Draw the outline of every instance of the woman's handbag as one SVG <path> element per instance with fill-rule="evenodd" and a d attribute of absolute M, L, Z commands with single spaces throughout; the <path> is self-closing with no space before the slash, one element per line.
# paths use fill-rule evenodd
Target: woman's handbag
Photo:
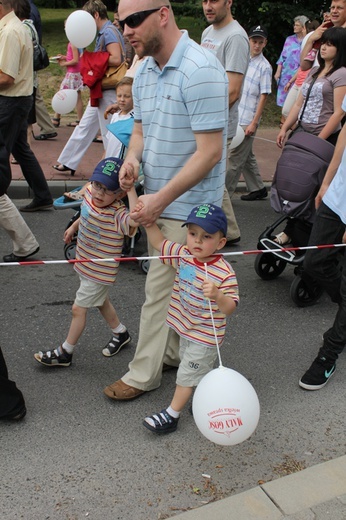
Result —
<path fill-rule="evenodd" d="M 126 73 L 128 68 L 128 65 L 123 55 L 123 61 L 118 67 L 112 66 L 108 67 L 104 76 L 101 82 L 102 90 L 114 89 L 121 80 L 122 80 Z"/>
<path fill-rule="evenodd" d="M 119 38 L 122 55 L 122 63 L 118 66 L 110 66 L 108 67 L 104 76 L 102 79 L 101 84 L 102 90 L 115 89 L 118 83 L 122 80 L 126 73 L 128 68 L 128 64 L 126 61 L 126 57 L 122 42 L 122 37 L 120 33 L 116 27 L 112 25 L 112 28 L 118 36 Z M 104 36 L 102 36 L 103 40 L 101 42 L 100 48 L 104 47 Z"/>

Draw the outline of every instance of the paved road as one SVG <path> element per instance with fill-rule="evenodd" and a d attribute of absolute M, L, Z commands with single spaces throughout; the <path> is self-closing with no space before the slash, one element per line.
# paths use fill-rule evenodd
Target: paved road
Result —
<path fill-rule="evenodd" d="M 215 446 L 200 435 L 188 411 L 184 412 L 177 432 L 165 437 L 155 437 L 141 425 L 142 418 L 167 404 L 174 389 L 174 372 L 165 373 L 161 388 L 130 403 L 112 403 L 102 393 L 103 387 L 122 375 L 133 355 L 138 333 L 138 318 L 144 298 L 145 277 L 136 263 L 124 263 L 112 295 L 122 320 L 127 324 L 133 337 L 132 345 L 109 360 L 100 354 L 110 336 L 96 310 L 90 313 L 87 327 L 70 368 L 52 370 L 41 366 L 32 358 L 35 351 L 54 347 L 64 339 L 70 318 L 70 309 L 78 283 L 71 265 L 53 265 L 25 267 L 0 267 L 2 295 L 1 315 L 2 331 L 1 344 L 8 362 L 10 374 L 26 395 L 28 416 L 22 424 L 1 423 L 0 428 L 1 469 L 0 520 L 80 520 L 87 517 L 96 520 L 156 520 L 171 517 L 187 509 L 201 506 L 216 498 L 221 498 L 253 488 L 261 481 L 268 482 L 297 469 L 310 466 L 345 455 L 345 359 L 340 359 L 335 377 L 322 391 L 311 393 L 301 391 L 296 382 L 312 360 L 321 341 L 321 334 L 332 322 L 336 309 L 324 295 L 319 304 L 308 308 L 297 308 L 290 299 L 289 286 L 294 276 L 291 266 L 275 281 L 265 282 L 258 278 L 253 268 L 254 256 L 232 256 L 240 287 L 241 304 L 231 319 L 222 357 L 223 364 L 239 371 L 249 379 L 257 390 L 261 405 L 261 417 L 257 432 L 247 441 L 235 447 Z M 66 210 L 24 215 L 41 243 L 41 260 L 63 259 L 62 233 L 72 213 Z M 231 251 L 254 249 L 260 232 L 275 219 L 268 201 L 246 202 L 235 199 L 234 206 L 242 233 L 242 243 Z M 11 251 L 9 237 L 0 229 L 0 257 Z M 146 250 L 143 239 L 136 248 L 137 256 Z M 211 480 L 204 479 L 203 474 L 211 475 Z"/>

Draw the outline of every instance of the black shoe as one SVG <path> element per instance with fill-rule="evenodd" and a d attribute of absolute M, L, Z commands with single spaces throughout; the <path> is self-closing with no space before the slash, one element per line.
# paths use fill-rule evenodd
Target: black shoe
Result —
<path fill-rule="evenodd" d="M 13 253 L 6 255 L 3 257 L 3 261 L 8 263 L 11 262 L 22 262 L 26 260 L 28 258 L 34 255 L 38 252 L 40 248 L 38 247 L 35 251 L 25 256 L 18 256 Z"/>
<path fill-rule="evenodd" d="M 318 390 L 324 387 L 334 373 L 336 368 L 335 362 L 332 360 L 328 360 L 324 357 L 317 357 L 313 362 L 310 367 L 302 377 L 299 382 L 299 386 L 307 390 Z"/>
<path fill-rule="evenodd" d="M 131 341 L 131 337 L 126 329 L 123 333 L 115 334 L 114 332 L 112 337 L 105 347 L 102 351 L 103 355 L 107 357 L 110 357 L 118 353 L 121 349 L 124 346 Z"/>
<path fill-rule="evenodd" d="M 34 139 L 37 140 L 46 140 L 51 139 L 57 137 L 57 132 L 52 132 L 54 133 L 45 134 L 33 135 Z"/>
<path fill-rule="evenodd" d="M 224 247 L 228 247 L 236 244 L 240 242 L 241 238 L 240 236 L 234 239 L 231 239 L 227 240 L 227 241 Z"/>
<path fill-rule="evenodd" d="M 164 434 L 174 432 L 177 428 L 179 418 L 174 418 L 169 414 L 168 414 L 167 410 L 163 410 L 157 414 L 144 418 L 143 425 L 149 430 L 158 434 Z"/>
<path fill-rule="evenodd" d="M 20 408 L 10 413 L 5 416 L 0 417 L 1 420 L 6 420 L 18 422 L 22 420 L 25 417 L 26 413 L 26 409 L 25 405 L 22 405 Z"/>
<path fill-rule="evenodd" d="M 43 211 L 51 209 L 53 206 L 53 201 L 51 202 L 36 202 L 34 199 L 32 202 L 27 205 L 23 207 L 19 208 L 19 211 L 24 212 L 28 212 Z"/>
<path fill-rule="evenodd" d="M 40 363 L 47 366 L 51 367 L 60 366 L 67 367 L 71 365 L 72 361 L 72 354 L 67 353 L 61 345 L 60 349 L 62 350 L 61 354 L 58 349 L 50 350 L 42 352 L 42 351 L 34 354 L 34 358 Z"/>
<path fill-rule="evenodd" d="M 251 192 L 249 194 L 240 196 L 241 200 L 248 201 L 260 200 L 266 198 L 268 194 L 267 189 L 264 187 L 263 189 Z"/>

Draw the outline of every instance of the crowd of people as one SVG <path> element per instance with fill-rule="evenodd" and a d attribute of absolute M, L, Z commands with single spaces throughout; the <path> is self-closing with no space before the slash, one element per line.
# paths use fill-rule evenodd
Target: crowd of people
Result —
<path fill-rule="evenodd" d="M 78 230 L 77 259 L 118 255 L 125 235 L 132 236 L 140 225 L 147 229 L 149 256 L 182 256 L 178 259 L 151 260 L 147 276 L 136 351 L 126 374 L 104 389 L 105 395 L 115 401 L 131 400 L 160 387 L 163 370 L 178 368 L 176 391 L 169 406 L 144 420 L 144 426 L 155 433 L 168 433 L 176 430 L 180 414 L 201 378 L 212 369 L 216 358 L 214 327 L 221 345 L 227 317 L 235 310 L 239 297 L 235 273 L 218 252 L 224 247 L 239 243 L 242 236 L 230 201 L 242 173 L 249 193 L 241 198 L 248 202 L 268 197 L 253 151 L 253 142 L 271 89 L 272 69 L 263 53 L 269 37 L 266 28 L 261 23 L 246 31 L 231 15 L 232 0 L 202 0 L 203 12 L 209 25 L 202 34 L 200 46 L 179 28 L 169 1 L 145 0 L 120 0 L 114 24 L 109 20 L 106 7 L 101 0 L 88 0 L 83 8 L 95 18 L 97 29 L 95 51 L 108 51 L 107 65 L 118 66 L 125 60 L 135 68 L 115 89 L 104 90 L 95 107 L 93 95 L 53 168 L 74 172 L 97 133 L 101 132 L 105 153 L 96 166 L 84 193 L 80 218 L 64 233 L 67 244 Z M 278 84 L 278 103 L 281 107 L 300 70 L 308 70 L 277 137 L 277 144 L 283 147 L 289 130 L 305 130 L 336 144 L 335 154 L 319 194 L 316 227 L 312 240 L 342 239 L 346 218 L 340 191 L 341 178 L 345 168 L 345 129 L 342 125 L 346 107 L 346 0 L 333 0 L 328 21 L 306 35 L 308 17 L 301 15 L 294 18 L 294 35 L 287 38 L 274 77 Z M 52 198 L 42 170 L 27 141 L 28 116 L 34 99 L 37 108 L 38 84 L 34 96 L 32 42 L 29 35 L 16 11 L 21 4 L 27 7 L 29 0 L 3 0 L 0 4 L 0 146 L 2 174 L 0 178 L 0 224 L 13 240 L 13 253 L 5 256 L 4 261 L 23 261 L 40 250 L 38 243 L 6 192 L 11 180 L 10 153 L 17 160 L 34 195 L 34 200 L 20 211 L 46 210 L 52 206 Z M 72 320 L 66 340 L 53 350 L 35 353 L 35 360 L 49 367 L 70 367 L 74 349 L 84 328 L 88 308 L 97 307 L 112 330 L 112 337 L 102 351 L 105 356 L 115 356 L 130 340 L 129 332 L 120 320 L 108 297 L 109 286 L 115 282 L 118 265 L 114 264 L 75 264 L 81 282 L 72 310 Z M 312 252 L 306 258 L 306 272 L 329 287 L 332 300 L 340 305 L 333 327 L 324 334 L 324 345 L 314 363 L 298 383 L 306 390 L 321 389 L 335 371 L 335 362 L 345 345 L 345 282 L 341 271 L 335 272 L 334 258 L 326 252 L 319 260 Z M 0 417 L 19 421 L 26 414 L 23 395 L 8 377 L 5 361 L 0 355 Z M 132 135 L 124 160 L 104 118 L 113 113 L 112 124 L 124 119 L 133 119 Z M 62 66 L 75 66 L 80 52 L 71 46 L 60 60 Z M 133 189 L 142 171 L 145 193 L 138 198 Z M 240 145 L 231 146 L 239 125 L 246 136 Z M 3 405 L 2 389 L 13 396 L 13 405 Z M 334 234 L 325 231 L 327 218 L 335 222 Z M 289 232 L 275 238 L 283 245 L 290 241 Z M 129 210 L 121 200 L 126 192 L 129 196 Z M 49 139 L 53 134 L 42 132 L 38 138 Z M 60 124 L 59 113 L 52 118 L 57 128 Z M 304 55 L 301 48 L 305 36 Z"/>

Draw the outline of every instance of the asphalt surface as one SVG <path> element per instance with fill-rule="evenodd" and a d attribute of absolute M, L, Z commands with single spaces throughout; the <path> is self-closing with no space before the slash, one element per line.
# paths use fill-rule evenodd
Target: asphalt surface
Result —
<path fill-rule="evenodd" d="M 0 424 L 1 475 L 0 498 L 0 520 L 80 520 L 87 517 L 96 520 L 158 520 L 185 513 L 186 519 L 219 517 L 232 519 L 291 518 L 297 520 L 323 519 L 344 520 L 346 497 L 339 499 L 320 493 L 320 501 L 334 500 L 321 505 L 319 517 L 310 504 L 301 504 L 303 512 L 279 507 L 276 516 L 260 516 L 263 511 L 259 506 L 254 517 L 237 511 L 235 500 L 241 500 L 242 493 L 278 485 L 297 475 L 302 475 L 292 499 L 305 491 L 310 497 L 312 477 L 318 475 L 316 465 L 338 461 L 345 467 L 345 441 L 345 360 L 341 355 L 334 377 L 322 391 L 306 392 L 299 388 L 298 380 L 314 358 L 321 343 L 321 335 L 333 322 L 337 307 L 324 295 L 313 307 L 297 308 L 290 297 L 290 286 L 294 277 L 293 268 L 288 266 L 279 278 L 270 282 L 261 280 L 254 271 L 254 255 L 234 255 L 230 259 L 236 271 L 240 288 L 240 305 L 230 320 L 225 343 L 221 353 L 223 364 L 240 372 L 254 385 L 261 403 L 261 414 L 258 428 L 251 438 L 236 446 L 224 447 L 213 444 L 199 433 L 188 410 L 183 412 L 177 432 L 159 438 L 142 427 L 142 418 L 168 405 L 174 389 L 175 375 L 172 371 L 164 373 L 161 388 L 128 403 L 114 403 L 103 395 L 103 388 L 123 375 L 134 353 L 138 332 L 139 315 L 144 298 L 145 277 L 137 262 L 124 262 L 111 295 L 122 321 L 127 325 L 133 338 L 131 344 L 113 358 L 104 358 L 100 352 L 111 336 L 97 310 L 90 311 L 86 329 L 75 352 L 72 367 L 50 369 L 40 365 L 32 358 L 35 352 L 56 347 L 66 337 L 71 308 L 78 282 L 71 265 L 62 264 L 31 266 L 0 266 L 2 298 L 1 313 L 2 332 L 1 345 L 8 364 L 10 374 L 24 393 L 29 413 L 20 425 L 4 422 Z M 37 260 L 63 260 L 63 232 L 73 210 L 52 211 L 23 215 L 40 242 L 41 249 Z M 256 249 L 258 235 L 276 219 L 268 201 L 244 202 L 235 197 L 234 206 L 242 235 L 240 244 L 225 252 L 237 252 Z M 11 241 L 0 229 L 0 258 L 11 251 Z M 139 256 L 147 250 L 143 237 L 136 246 L 135 255 Z M 273 488 L 266 491 L 272 504 L 281 504 Z M 320 480 L 325 488 L 332 471 L 327 469 Z M 340 470 L 336 476 L 345 484 L 345 474 Z M 342 494 L 342 487 L 332 486 L 336 494 Z M 26 200 L 15 200 L 18 205 L 26 204 Z"/>

